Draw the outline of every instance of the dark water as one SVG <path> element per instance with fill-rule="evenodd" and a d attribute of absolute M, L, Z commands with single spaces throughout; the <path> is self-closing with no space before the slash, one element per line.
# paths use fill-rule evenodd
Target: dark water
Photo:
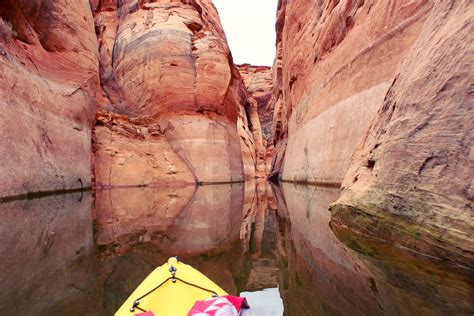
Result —
<path fill-rule="evenodd" d="M 194 187 L 123 189 L 97 192 L 94 198 L 90 193 L 55 196 L 0 204 L 0 315 L 111 315 L 146 276 L 170 256 L 179 255 L 181 260 L 194 266 L 232 294 L 247 293 L 256 315 L 279 315 L 284 307 L 285 315 L 468 315 L 474 314 L 473 285 L 469 272 L 411 255 L 386 245 L 376 245 L 371 252 L 356 252 L 337 239 L 328 226 L 330 215 L 326 207 L 337 198 L 340 190 L 288 184 L 273 189 L 264 182 L 256 183 Z"/>

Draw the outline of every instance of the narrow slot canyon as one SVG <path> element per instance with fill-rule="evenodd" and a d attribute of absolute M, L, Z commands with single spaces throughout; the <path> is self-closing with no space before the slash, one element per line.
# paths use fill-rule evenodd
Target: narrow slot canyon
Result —
<path fill-rule="evenodd" d="M 0 8 L 0 202 L 0 315 L 139 315 L 142 311 L 123 312 L 126 300 L 152 271 L 174 256 L 198 270 L 230 295 L 246 297 L 253 315 L 473 315 L 474 271 L 473 163 L 474 47 L 472 43 L 474 4 L 468 0 L 341 1 L 265 0 L 258 4 L 206 0 L 0 0 Z M 271 35 L 262 35 L 271 12 Z"/>

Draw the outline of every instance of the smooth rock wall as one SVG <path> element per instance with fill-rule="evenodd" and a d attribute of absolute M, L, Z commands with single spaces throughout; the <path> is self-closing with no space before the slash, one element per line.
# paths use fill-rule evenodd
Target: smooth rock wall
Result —
<path fill-rule="evenodd" d="M 101 111 L 98 115 L 94 135 L 95 164 L 93 168 L 97 187 L 131 186 L 157 183 L 171 180 L 191 183 L 224 182 L 242 181 L 244 177 L 255 174 L 255 163 L 244 169 L 243 156 L 249 151 L 255 155 L 255 144 L 241 144 L 237 123 L 246 103 L 246 92 L 241 78 L 234 66 L 218 15 L 211 1 L 140 1 L 128 0 L 117 6 L 111 1 L 99 1 L 95 7 L 95 18 L 100 47 L 102 95 L 98 97 Z M 238 128 L 248 132 L 248 122 Z"/>
<path fill-rule="evenodd" d="M 253 140 L 260 137 L 258 124 L 252 132 L 252 121 L 258 122 L 258 115 L 252 112 L 248 117 L 249 95 L 235 66 L 216 10 L 210 0 L 194 1 L 82 0 L 72 3 L 48 0 L 22 1 L 5 0 L 0 7 L 0 154 L 2 160 L 0 174 L 4 180 L 0 186 L 0 198 L 25 195 L 32 192 L 80 189 L 94 186 L 101 188 L 159 184 L 164 181 L 195 183 L 237 182 L 257 175 L 257 159 L 262 153 L 255 148 L 262 142 Z"/>
<path fill-rule="evenodd" d="M 274 67 L 274 106 L 275 110 L 274 121 L 276 151 L 272 174 L 278 174 L 282 180 L 338 185 L 342 182 L 357 144 L 365 134 L 373 117 L 380 106 L 396 74 L 399 64 L 417 37 L 431 7 L 427 0 L 377 2 L 373 1 L 331 1 L 327 3 L 312 1 L 280 1 L 277 21 L 277 57 Z"/>
<path fill-rule="evenodd" d="M 27 1 L 6 0 L 0 6 L 0 176 L 2 180 L 0 184 L 0 197 L 23 195 L 30 192 L 64 190 L 91 186 L 90 162 L 91 158 L 91 130 L 95 109 L 94 97 L 99 81 L 97 41 L 94 31 L 94 24 L 88 1 L 45 0 Z"/>
<path fill-rule="evenodd" d="M 473 113 L 474 51 L 471 39 L 474 28 L 474 7 L 471 1 L 435 1 L 432 11 L 419 36 L 400 68 L 363 142 L 356 152 L 344 180 L 342 196 L 333 206 L 333 225 L 342 228 L 346 227 L 431 256 L 435 256 L 466 266 L 474 267 L 474 224 L 472 198 L 473 194 L 473 142 L 474 118 Z"/>
<path fill-rule="evenodd" d="M 272 133 L 271 135 L 273 111 L 271 99 L 272 95 L 272 72 L 270 67 L 260 66 L 254 66 L 247 64 L 237 66 L 239 71 L 242 76 L 247 91 L 249 96 L 248 100 L 249 104 L 248 108 L 250 119 L 250 125 L 255 143 L 256 157 L 257 155 L 256 168 L 258 177 L 267 177 L 271 164 L 271 149 L 273 146 Z"/>

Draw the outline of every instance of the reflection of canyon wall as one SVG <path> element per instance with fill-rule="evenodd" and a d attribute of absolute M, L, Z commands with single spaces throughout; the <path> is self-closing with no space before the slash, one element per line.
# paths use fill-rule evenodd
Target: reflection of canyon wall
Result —
<path fill-rule="evenodd" d="M 23 194 L 30 192 L 79 188 L 91 185 L 90 160 L 91 127 L 95 109 L 93 99 L 99 81 L 97 66 L 98 62 L 96 38 L 94 33 L 93 20 L 87 1 L 28 1 L 6 0 L 0 4 L 0 155 L 1 159 L 0 176 L 0 197 Z M 63 14 L 66 7 L 68 14 Z"/>
<path fill-rule="evenodd" d="M 158 190 L 151 188 L 127 188 L 96 191 L 95 208 L 95 238 L 101 257 L 104 285 L 105 305 L 104 309 L 105 313 L 114 311 L 147 274 L 169 257 L 178 255 L 183 262 L 191 264 L 235 296 L 244 290 L 254 290 L 278 286 L 278 272 L 276 262 L 275 214 L 269 210 L 270 197 L 268 184 L 264 179 L 243 184 L 210 185 L 200 186 L 163 187 Z"/>
<path fill-rule="evenodd" d="M 157 183 L 167 180 L 187 182 L 230 182 L 244 180 L 244 172 L 237 123 L 245 115 L 246 93 L 241 77 L 234 66 L 216 10 L 210 0 L 176 1 L 122 1 L 118 6 L 112 1 L 94 1 L 95 22 L 99 35 L 100 64 L 103 93 L 99 100 L 100 108 L 94 133 L 95 167 L 95 179 L 98 186 L 121 186 Z M 241 149 L 255 152 L 255 145 L 250 143 Z M 248 132 L 248 122 L 238 127 Z M 245 170 L 247 174 L 255 173 L 255 164 L 253 169 Z"/>
<path fill-rule="evenodd" d="M 436 1 L 431 13 L 421 33 L 393 83 L 362 145 L 355 155 L 343 184 L 344 190 L 341 198 L 333 208 L 335 225 L 341 224 L 411 248 L 417 251 L 444 258 L 474 268 L 474 220 L 472 207 L 473 187 L 473 140 L 474 120 L 473 111 L 474 97 L 472 87 L 474 79 L 474 52 L 472 43 L 474 7 L 471 1 Z"/>
<path fill-rule="evenodd" d="M 282 276 L 281 281 L 286 280 L 280 287 L 284 297 L 286 315 L 344 314 L 351 315 L 375 315 L 379 310 L 368 282 L 369 273 L 353 253 L 348 253 L 329 228 L 328 223 L 331 214 L 327 211 L 327 206 L 339 196 L 339 190 L 283 184 L 282 191 L 278 197 L 279 203 L 278 208 L 282 218 L 287 218 L 282 224 L 286 228 L 282 231 L 285 235 L 279 240 L 280 248 L 280 253 L 287 254 L 288 275 Z M 348 297 L 339 293 L 349 293 L 353 296 Z"/>
<path fill-rule="evenodd" d="M 418 35 L 431 6 L 426 0 L 394 1 L 332 1 L 328 3 L 314 0 L 308 1 L 299 0 L 289 1 L 280 1 L 277 22 L 277 57 L 275 65 L 274 90 L 275 113 L 274 121 L 277 149 L 273 172 L 280 172 L 280 177 L 285 180 L 337 184 L 341 183 L 347 170 L 356 145 L 364 135 L 374 115 L 381 104 L 395 76 L 399 63 Z"/>
<path fill-rule="evenodd" d="M 224 185 L 188 186 L 172 188 L 161 188 L 157 190 L 145 188 L 101 190 L 96 193 L 95 209 L 96 231 L 96 241 L 98 246 L 115 253 L 127 252 L 135 245 L 141 243 L 154 245 L 157 250 L 165 251 L 171 255 L 182 255 L 221 251 L 239 238 L 243 204 L 243 184 Z"/>
<path fill-rule="evenodd" d="M 80 314 L 89 315 L 96 314 L 101 305 L 99 285 L 97 279 L 97 263 L 94 259 L 94 249 L 91 213 L 91 194 L 75 194 L 43 198 L 38 200 L 26 200 L 0 204 L 0 238 L 1 242 L 0 253 L 0 281 L 2 288 L 0 295 L 0 315 L 76 315 Z"/>
<path fill-rule="evenodd" d="M 338 198 L 340 190 L 290 184 L 283 184 L 282 191 L 276 189 L 280 214 L 282 219 L 278 244 L 280 248 L 282 271 L 288 270 L 288 274 L 282 274 L 280 280 L 280 288 L 285 304 L 285 315 L 375 315 L 379 314 L 396 315 L 411 315 L 415 312 L 421 314 L 469 314 L 474 308 L 471 302 L 472 288 L 468 274 L 463 275 L 461 271 L 452 272 L 451 267 L 405 254 L 382 243 L 377 254 L 370 248 L 358 248 L 362 253 L 355 252 L 343 245 L 329 228 L 330 213 L 327 209 L 329 204 Z"/>
<path fill-rule="evenodd" d="M 104 278 L 104 314 L 112 314 L 144 278 L 155 268 L 172 256 L 178 255 L 182 261 L 192 265 L 216 282 L 231 294 L 237 294 L 241 287 L 242 280 L 247 280 L 249 271 L 244 263 L 245 256 L 239 238 L 241 228 L 244 197 L 244 184 L 239 184 L 172 187 L 156 190 L 149 188 L 137 188 L 102 190 L 97 191 L 95 206 L 95 237 L 100 253 Z"/>
<path fill-rule="evenodd" d="M 240 290 L 244 290 L 253 291 L 266 288 L 275 288 L 278 284 L 278 272 L 276 260 L 276 247 L 275 227 L 276 210 L 271 208 L 274 206 L 272 192 L 268 182 L 264 179 L 256 179 L 258 180 L 245 182 L 245 195 L 243 217 L 241 228 L 240 237 L 244 252 L 250 257 L 246 266 L 249 272 L 245 275 L 245 279 L 240 280 Z"/>

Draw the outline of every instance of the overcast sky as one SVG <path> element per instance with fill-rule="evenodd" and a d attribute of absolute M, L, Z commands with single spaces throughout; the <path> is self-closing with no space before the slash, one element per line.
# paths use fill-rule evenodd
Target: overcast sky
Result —
<path fill-rule="evenodd" d="M 212 0 L 219 12 L 219 15 L 225 31 L 234 60 L 235 64 L 249 63 L 255 65 L 263 65 L 272 66 L 275 53 L 275 25 L 277 4 L 278 0 Z"/>

